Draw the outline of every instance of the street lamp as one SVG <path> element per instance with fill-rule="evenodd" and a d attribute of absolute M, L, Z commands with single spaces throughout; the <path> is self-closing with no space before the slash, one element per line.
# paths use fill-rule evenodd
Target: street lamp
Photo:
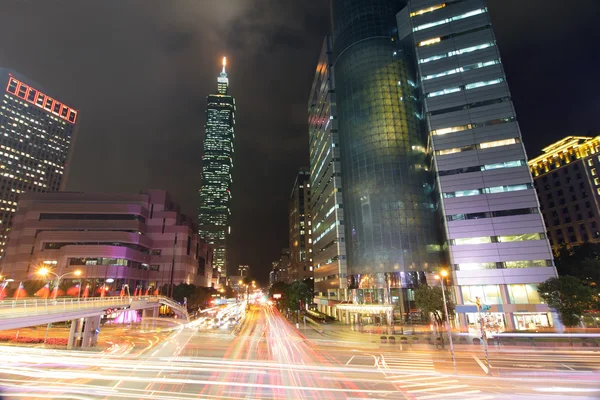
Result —
<path fill-rule="evenodd" d="M 42 276 L 52 275 L 56 277 L 57 279 L 56 285 L 54 291 L 54 298 L 56 298 L 60 282 L 61 279 L 66 276 L 71 274 L 76 276 L 80 276 L 82 272 L 79 270 L 74 271 L 65 273 L 61 275 L 59 275 L 51 271 L 48 268 L 44 267 L 37 271 L 38 274 Z"/>
<path fill-rule="evenodd" d="M 451 332 L 449 317 L 446 297 L 445 294 L 444 279 L 448 276 L 448 272 L 445 270 L 441 270 L 439 275 L 436 275 L 435 278 L 440 280 L 441 284 L 443 298 L 444 308 L 446 318 L 446 322 L 448 334 L 451 353 L 452 358 L 454 367 L 456 370 L 456 363 Z"/>
<path fill-rule="evenodd" d="M 5 290 L 9 283 L 14 281 L 14 279 L 7 279 L 4 277 L 0 277 L 0 280 L 3 279 L 5 280 L 0 288 L 0 300 L 4 299 L 3 298 L 3 295 L 5 291 Z"/>

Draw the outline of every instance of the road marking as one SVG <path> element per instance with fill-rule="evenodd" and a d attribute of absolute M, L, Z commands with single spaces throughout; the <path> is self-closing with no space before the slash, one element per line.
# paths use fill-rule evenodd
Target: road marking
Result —
<path fill-rule="evenodd" d="M 472 391 L 467 391 L 452 393 L 442 394 L 444 395 L 438 394 L 424 396 L 420 396 L 418 400 L 436 399 L 440 398 L 440 396 L 446 397 L 455 396 L 460 396 L 464 395 L 477 394 L 482 392 L 479 390 L 470 390 Z M 487 397 L 485 398 L 491 399 L 494 397 Z M 482 399 L 484 398 L 479 398 Z"/>
<path fill-rule="evenodd" d="M 352 356 L 345 365 L 349 365 L 354 358 L 356 357 L 354 356 Z"/>
<path fill-rule="evenodd" d="M 472 356 L 479 365 L 487 375 L 489 372 L 488 367 L 486 367 L 483 363 L 477 356 L 473 355 Z"/>
<path fill-rule="evenodd" d="M 416 387 L 420 386 L 424 386 L 439 385 L 449 383 L 456 383 L 460 381 L 454 380 L 449 380 L 447 381 L 438 381 L 426 383 L 415 383 L 407 385 L 402 385 L 401 384 L 402 388 Z"/>
<path fill-rule="evenodd" d="M 429 377 L 422 377 L 407 379 L 392 381 L 393 382 L 405 382 L 422 381 L 427 380 L 438 379 L 441 377 L 437 376 L 431 376 Z M 386 377 L 389 379 L 394 379 L 398 377 L 396 376 L 394 377 Z"/>
<path fill-rule="evenodd" d="M 459 385 L 440 387 L 428 388 L 424 389 L 410 390 L 406 392 L 409 393 L 414 393 L 429 392 L 438 390 L 442 390 L 446 391 L 451 389 L 455 389 L 468 387 L 468 385 L 464 384 L 460 385 Z"/>
<path fill-rule="evenodd" d="M 572 371 L 575 371 L 575 369 L 570 367 L 571 366 L 565 365 L 567 364 L 562 364 L 562 365 Z"/>

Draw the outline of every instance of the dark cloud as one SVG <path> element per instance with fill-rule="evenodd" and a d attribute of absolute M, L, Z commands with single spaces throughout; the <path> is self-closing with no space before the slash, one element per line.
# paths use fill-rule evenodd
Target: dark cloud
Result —
<path fill-rule="evenodd" d="M 63 0 L 48 1 L 0 0 L 0 65 L 13 68 L 44 85 L 61 100 L 82 110 L 80 131 L 68 189 L 85 191 L 132 192 L 148 187 L 169 189 L 190 216 L 196 214 L 206 94 L 215 90 L 221 56 L 228 56 L 232 92 L 238 103 L 231 264 L 248 263 L 265 278 L 271 262 L 287 242 L 287 202 L 296 169 L 308 164 L 306 117 L 307 98 L 323 36 L 329 31 L 328 1 L 322 0 L 115 0 L 97 1 Z M 598 32 L 594 18 L 600 11 L 597 0 L 579 0 L 572 2 L 542 0 L 489 0 L 489 6 L 526 143 L 532 156 L 546 143 L 568 133 L 584 134 L 588 129 L 597 129 L 598 102 L 596 76 Z"/>

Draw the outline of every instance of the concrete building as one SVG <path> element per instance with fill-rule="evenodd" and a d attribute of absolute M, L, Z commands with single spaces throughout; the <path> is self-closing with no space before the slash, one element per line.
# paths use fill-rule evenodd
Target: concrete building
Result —
<path fill-rule="evenodd" d="M 47 267 L 59 275 L 81 269 L 82 284 L 90 286 L 90 296 L 105 285 L 112 292 L 119 291 L 126 283 L 132 292 L 138 287 L 144 290 L 183 283 L 206 286 L 210 284 L 212 269 L 212 251 L 206 243 L 199 239 L 196 228 L 192 221 L 182 214 L 167 192 L 160 190 L 147 190 L 137 195 L 62 192 L 54 193 L 28 193 L 21 196 L 5 258 L 3 275 L 17 282 L 40 277 L 35 273 L 42 267 Z M 64 277 L 67 281 L 74 276 Z"/>
<path fill-rule="evenodd" d="M 310 172 L 305 169 L 301 169 L 297 174 L 291 194 L 289 202 L 289 256 L 290 264 L 288 274 L 290 281 L 313 279 L 312 250 L 312 221 L 310 207 L 311 190 L 310 189 Z"/>
<path fill-rule="evenodd" d="M 0 88 L 4 91 L 0 111 L 0 198 L 0 258 L 4 253 L 9 233 L 20 194 L 28 192 L 47 192 L 64 190 L 77 129 L 78 111 L 57 100 L 39 85 L 14 71 L 0 68 Z"/>
<path fill-rule="evenodd" d="M 332 60 L 331 37 L 326 37 L 323 43 L 314 78 L 308 105 L 310 166 L 311 206 L 315 302 L 320 310 L 331 315 L 336 304 L 347 299 L 347 275 L 342 190 L 339 136 L 337 122 Z"/>
<path fill-rule="evenodd" d="M 281 250 L 281 252 L 279 260 L 272 262 L 272 270 L 269 276 L 270 283 L 271 285 L 278 282 L 290 283 L 289 270 L 290 272 L 290 253 L 289 249 L 285 248 Z"/>
<path fill-rule="evenodd" d="M 230 233 L 230 220 L 231 210 L 230 205 L 232 197 L 231 191 L 235 134 L 235 115 L 236 107 L 234 98 L 228 94 L 229 82 L 225 68 L 227 60 L 223 59 L 223 70 L 217 80 L 217 93 L 211 94 L 207 97 L 206 121 L 204 143 L 204 150 L 202 160 L 202 184 L 200 190 L 199 223 L 199 236 L 214 248 L 214 263 L 216 283 L 220 285 L 225 283 L 224 278 L 227 274 L 227 238 Z"/>
<path fill-rule="evenodd" d="M 547 230 L 547 235 L 554 250 L 557 251 L 561 245 L 574 246 L 587 242 L 600 243 L 600 136 L 594 137 L 584 137 L 568 136 L 544 148 L 539 156 L 530 160 L 528 164 L 531 171 Z"/>
<path fill-rule="evenodd" d="M 527 161 L 519 127 L 485 1 L 481 0 L 448 1 L 426 0 L 411 0 L 397 15 L 399 44 L 394 53 L 400 63 L 408 56 L 412 57 L 417 69 L 423 116 L 429 135 L 429 152 L 432 156 L 431 170 L 435 174 L 436 206 L 441 216 L 452 279 L 456 289 L 457 311 L 461 326 L 475 329 L 477 318 L 475 298 L 492 307 L 487 320 L 494 330 L 515 329 L 530 329 L 549 326 L 553 322 L 548 307 L 542 303 L 536 289 L 538 284 L 556 275 L 552 254 Z M 413 102 L 409 96 L 404 96 L 400 101 Z"/>

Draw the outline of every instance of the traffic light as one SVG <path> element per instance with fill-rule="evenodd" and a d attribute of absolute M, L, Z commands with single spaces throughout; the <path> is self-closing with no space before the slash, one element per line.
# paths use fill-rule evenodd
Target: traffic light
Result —
<path fill-rule="evenodd" d="M 482 311 L 485 312 L 489 311 L 491 307 L 488 305 L 482 305 L 481 308 Z"/>

